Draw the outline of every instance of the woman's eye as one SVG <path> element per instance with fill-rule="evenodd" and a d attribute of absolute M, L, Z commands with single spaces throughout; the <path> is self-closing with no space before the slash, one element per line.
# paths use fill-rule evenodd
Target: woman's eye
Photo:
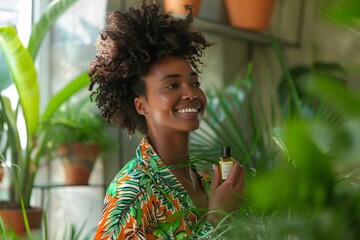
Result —
<path fill-rule="evenodd" d="M 175 83 L 171 83 L 173 84 L 169 84 L 166 88 L 171 89 L 176 88 L 178 85 Z"/>
<path fill-rule="evenodd" d="M 202 84 L 198 81 L 197 81 L 191 85 L 195 86 L 193 87 L 200 87 L 201 85 Z"/>

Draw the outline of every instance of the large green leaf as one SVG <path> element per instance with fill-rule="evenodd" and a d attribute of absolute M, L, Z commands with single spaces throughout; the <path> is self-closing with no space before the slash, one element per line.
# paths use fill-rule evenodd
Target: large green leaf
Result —
<path fill-rule="evenodd" d="M 13 148 L 12 150 L 15 151 L 20 152 L 21 150 L 20 138 L 19 136 L 18 129 L 16 125 L 16 115 L 12 108 L 11 103 L 9 98 L 4 96 L 0 96 L 0 102 L 1 104 L 3 117 L 7 125 L 7 138 Z"/>
<path fill-rule="evenodd" d="M 324 5 L 326 5 L 323 10 L 323 14 L 327 17 L 336 22 L 342 24 L 349 26 L 359 26 L 360 20 L 360 1 L 356 0 L 334 0 L 332 1 L 328 1 L 329 3 Z"/>
<path fill-rule="evenodd" d="M 0 46 L 3 52 L 9 68 L 12 77 L 18 92 L 20 101 L 24 116 L 28 138 L 33 135 L 37 127 L 39 116 L 39 88 L 36 71 L 32 58 L 19 39 L 15 29 L 11 26 L 0 27 Z"/>
<path fill-rule="evenodd" d="M 35 59 L 40 46 L 46 34 L 50 29 L 58 18 L 60 16 L 71 6 L 78 0 L 55 0 L 57 1 L 53 1 L 46 11 L 41 17 L 38 22 L 36 22 L 31 33 L 30 40 L 29 38 L 28 50 L 33 59 Z"/>
<path fill-rule="evenodd" d="M 51 98 L 48 104 L 42 117 L 42 121 L 47 121 L 52 115 L 57 108 L 66 101 L 73 95 L 77 92 L 82 89 L 90 83 L 90 80 L 86 72 L 84 72 L 78 76 L 69 83 L 61 90 Z"/>

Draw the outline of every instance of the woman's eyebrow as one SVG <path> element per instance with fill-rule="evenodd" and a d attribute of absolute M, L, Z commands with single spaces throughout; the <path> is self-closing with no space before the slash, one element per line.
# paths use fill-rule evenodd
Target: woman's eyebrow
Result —
<path fill-rule="evenodd" d="M 165 76 L 160 79 L 163 80 L 170 78 L 178 78 L 182 75 L 178 74 L 167 74 L 169 75 L 165 75 Z"/>
<path fill-rule="evenodd" d="M 180 78 L 181 76 L 181 74 L 169 74 L 165 75 L 165 76 L 160 79 L 163 80 L 171 78 Z M 198 73 L 194 71 L 193 70 L 190 74 L 190 77 L 198 76 Z"/>

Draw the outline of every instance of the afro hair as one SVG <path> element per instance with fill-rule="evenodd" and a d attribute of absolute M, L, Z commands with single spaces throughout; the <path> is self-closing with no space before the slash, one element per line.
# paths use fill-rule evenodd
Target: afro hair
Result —
<path fill-rule="evenodd" d="M 91 80 L 89 88 L 91 99 L 95 101 L 103 117 L 116 126 L 126 130 L 130 136 L 136 131 L 147 133 L 146 119 L 135 110 L 134 99 L 139 96 L 146 96 L 145 81 L 141 78 L 147 74 L 153 64 L 171 55 L 187 59 L 195 71 L 199 72 L 198 64 L 204 65 L 199 58 L 204 55 L 204 50 L 211 45 L 200 32 L 194 30 L 192 26 L 193 16 L 190 8 L 188 6 L 189 13 L 185 19 L 177 19 L 166 13 L 162 13 L 159 5 L 153 4 L 147 4 L 144 0 L 139 9 L 130 8 L 125 14 L 118 11 L 110 12 L 107 16 L 106 23 L 99 36 L 96 45 L 97 53 L 89 68 L 88 74 Z"/>

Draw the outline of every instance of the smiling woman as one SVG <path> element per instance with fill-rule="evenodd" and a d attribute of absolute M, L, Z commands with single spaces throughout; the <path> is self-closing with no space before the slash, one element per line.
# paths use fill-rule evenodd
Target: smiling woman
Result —
<path fill-rule="evenodd" d="M 147 95 L 138 97 L 134 99 L 135 106 L 138 112 L 145 117 L 147 123 L 149 135 L 154 135 L 158 133 L 162 133 L 161 128 L 167 129 L 170 131 L 180 131 L 187 132 L 196 130 L 199 126 L 200 122 L 200 118 L 203 114 L 207 103 L 205 95 L 200 86 L 197 73 L 193 71 L 189 63 L 181 57 L 169 56 L 163 60 L 152 65 L 148 73 L 144 78 L 147 88 Z"/>
<path fill-rule="evenodd" d="M 243 188 L 245 169 L 235 163 L 228 179 L 220 185 L 218 168 L 215 168 L 213 179 L 208 175 L 195 168 L 189 161 L 189 133 L 199 128 L 200 122 L 207 104 L 206 96 L 200 87 L 198 64 L 202 64 L 199 58 L 204 55 L 204 50 L 212 45 L 206 41 L 203 35 L 192 28 L 193 17 L 191 13 L 183 20 L 178 20 L 167 14 L 162 14 L 158 5 L 153 4 L 147 5 L 145 0 L 139 10 L 131 8 L 125 13 L 113 12 L 108 15 L 108 20 L 97 42 L 97 55 L 91 64 L 89 73 L 91 80 L 90 90 L 103 116 L 117 126 L 128 131 L 130 135 L 137 131 L 145 134 L 136 151 L 135 156 L 116 176 L 110 185 L 106 193 L 102 215 L 94 239 L 168 239 L 205 236 L 211 236 L 215 227 L 223 217 L 218 212 L 230 212 L 239 208 L 241 201 L 240 194 Z"/>

